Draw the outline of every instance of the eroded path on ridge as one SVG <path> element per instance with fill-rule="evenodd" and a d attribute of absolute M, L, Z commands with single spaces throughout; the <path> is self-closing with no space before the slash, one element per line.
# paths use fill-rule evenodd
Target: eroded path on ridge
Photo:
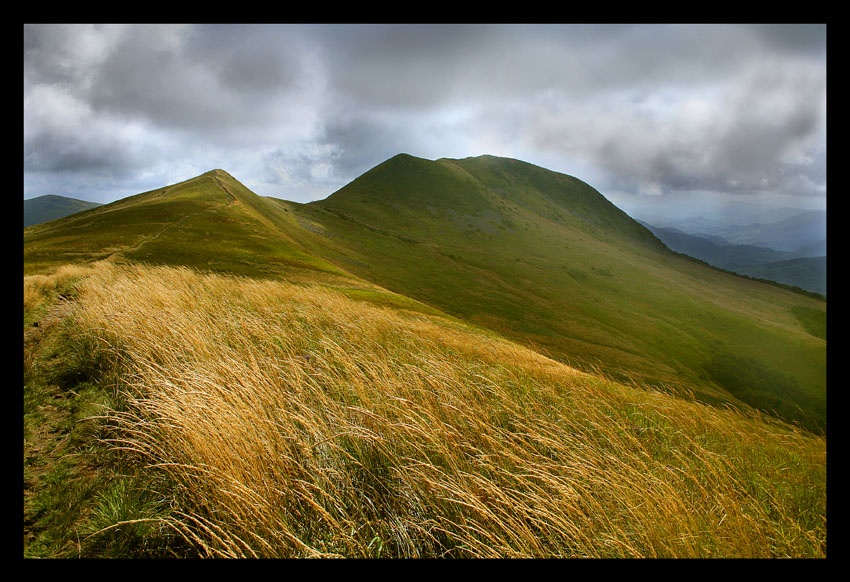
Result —
<path fill-rule="evenodd" d="M 24 364 L 33 384 L 23 386 L 25 403 L 29 397 L 37 402 L 34 408 L 30 409 L 25 405 L 23 452 L 23 542 L 25 550 L 36 537 L 40 513 L 39 504 L 33 502 L 47 485 L 46 479 L 67 452 L 68 426 L 72 415 L 65 399 L 75 396 L 56 384 L 43 384 L 39 372 L 31 370 L 31 366 L 43 366 L 39 353 L 42 341 L 54 327 L 71 314 L 73 307 L 73 300 L 60 298 L 36 323 L 24 329 Z M 37 391 L 38 395 L 27 395 L 28 390 Z"/>
<path fill-rule="evenodd" d="M 162 234 L 179 226 L 194 217 L 205 214 L 219 212 L 223 209 L 239 203 L 234 196 L 218 178 L 214 177 L 215 182 L 224 193 L 226 197 L 226 201 L 219 206 L 183 215 L 178 220 L 166 223 L 162 228 L 150 235 L 143 236 L 135 243 L 110 253 L 106 260 L 112 260 L 118 255 L 129 252 L 136 252 L 146 244 L 159 238 Z M 162 195 L 168 194 L 166 189 Z"/>

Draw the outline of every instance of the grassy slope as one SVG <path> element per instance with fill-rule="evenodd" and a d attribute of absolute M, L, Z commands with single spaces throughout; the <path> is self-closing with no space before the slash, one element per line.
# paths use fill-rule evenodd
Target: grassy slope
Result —
<path fill-rule="evenodd" d="M 24 265 L 28 273 L 75 260 L 98 260 L 118 255 L 126 260 L 159 264 L 173 264 L 240 274 L 287 275 L 297 271 L 309 270 L 320 274 L 347 277 L 339 269 L 304 252 L 274 223 L 283 221 L 277 207 L 264 207 L 264 201 L 223 171 L 214 170 L 192 180 L 123 199 L 109 205 L 24 231 Z"/>
<path fill-rule="evenodd" d="M 177 184 L 122 199 L 96 209 L 24 229 L 24 275 L 49 273 L 66 264 L 88 263 L 106 259 L 115 262 L 139 262 L 155 265 L 179 265 L 207 271 L 330 285 L 348 294 L 379 303 L 430 313 L 438 313 L 435 309 L 366 281 L 324 259 L 305 250 L 297 240 L 318 227 L 292 212 L 293 203 L 258 196 L 223 170 L 214 170 Z"/>
<path fill-rule="evenodd" d="M 812 414 L 822 420 L 825 397 L 825 337 L 811 336 L 795 313 L 802 309 L 825 318 L 825 302 L 720 272 L 667 251 L 645 230 L 580 181 L 518 162 L 483 158 L 431 162 L 401 155 L 381 165 L 324 201 L 296 208 L 298 213 L 322 224 L 334 237 L 314 237 L 315 254 L 325 248 L 349 259 L 351 271 L 391 289 L 535 345 L 558 358 L 585 368 L 597 365 L 610 374 L 634 375 L 644 381 L 689 387 L 706 398 L 720 397 L 730 388 L 743 395 L 743 388 L 716 374 L 715 361 L 743 368 L 762 365 L 780 377 L 791 375 L 790 390 L 798 389 Z"/>
<path fill-rule="evenodd" d="M 442 176 L 425 213 L 416 207 L 433 164 L 410 160 L 422 172 L 402 192 L 416 194 L 373 216 L 258 197 L 220 171 L 25 232 L 24 482 L 25 557 L 158 557 L 162 556 L 541 557 L 824 557 L 826 550 L 826 440 L 773 422 L 580 373 L 459 321 L 476 321 L 568 360 L 677 379 L 724 373 L 754 371 L 776 381 L 773 371 L 801 366 L 807 352 L 822 369 L 825 350 L 825 303 L 728 275 L 653 249 L 653 241 L 599 205 L 589 217 L 567 211 L 590 200 L 547 200 L 532 188 L 495 190 L 512 177 L 479 179 L 455 161 L 439 161 Z M 774 350 L 797 350 L 784 368 L 759 369 L 743 357 L 768 359 Z M 159 267 L 109 267 L 131 260 L 250 276 L 233 278 Z M 110 259 L 79 271 L 58 265 Z M 444 204 L 471 190 L 476 196 L 447 209 Z M 688 357 L 706 366 L 702 372 L 687 368 Z M 811 337 L 810 352 L 794 345 Z"/>
<path fill-rule="evenodd" d="M 634 376 L 646 382 L 684 386 L 708 400 L 729 398 L 729 390 L 753 402 L 752 387 L 735 385 L 736 371 L 765 368 L 769 380 L 757 390 L 771 392 L 777 384 L 797 394 L 792 396 L 822 421 L 825 392 L 825 334 L 816 337 L 805 330 L 823 328 L 826 303 L 712 270 L 668 252 L 644 229 L 579 180 L 512 160 L 488 157 L 431 162 L 402 154 L 380 165 L 323 202 L 304 205 L 256 196 L 220 169 L 176 185 L 131 197 L 80 215 L 25 230 L 25 273 L 37 272 L 68 261 L 104 258 L 189 266 L 204 270 L 327 283 L 364 299 L 422 310 L 434 309 L 492 329 L 587 370 L 596 366 L 616 377 Z"/>
<path fill-rule="evenodd" d="M 826 296 L 827 261 L 825 257 L 810 257 L 793 259 L 743 267 L 736 269 L 736 272 L 756 278 L 769 279 L 811 290 Z"/>
<path fill-rule="evenodd" d="M 501 338 L 446 319 L 369 305 L 323 287 L 201 273 L 183 268 L 100 264 L 25 277 L 25 313 L 51 311 L 25 345 L 25 557 L 308 557 L 825 557 L 826 548 L 826 486 L 825 439 L 765 418 L 709 406 L 582 373 Z M 59 292 L 74 298 L 59 303 L 60 313 L 51 308 Z"/>

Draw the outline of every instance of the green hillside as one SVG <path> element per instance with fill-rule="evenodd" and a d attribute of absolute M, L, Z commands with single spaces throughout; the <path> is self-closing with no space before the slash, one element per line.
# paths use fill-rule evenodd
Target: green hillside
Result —
<path fill-rule="evenodd" d="M 111 261 L 190 266 L 197 269 L 331 285 L 353 296 L 425 310 L 438 310 L 499 333 L 577 367 L 684 392 L 710 402 L 744 402 L 776 411 L 809 427 L 824 427 L 826 371 L 825 302 L 719 271 L 671 253 L 649 232 L 581 180 L 518 161 L 492 157 L 429 161 L 401 154 L 381 164 L 321 202 L 301 204 L 257 196 L 221 170 L 24 231 L 25 273 L 43 272 L 67 262 Z"/>
<path fill-rule="evenodd" d="M 826 297 L 827 292 L 827 257 L 805 257 L 773 262 L 757 265 L 753 265 L 736 269 L 736 272 L 753 277 L 771 280 L 795 286 L 818 293 Z"/>
<path fill-rule="evenodd" d="M 304 252 L 287 233 L 297 229 L 292 219 L 287 219 L 287 205 L 272 204 L 250 191 L 223 170 L 213 170 L 191 180 L 122 199 L 110 204 L 48 224 L 33 226 L 24 230 L 24 273 L 34 273 L 68 262 L 88 262 L 105 259 L 156 264 L 182 265 L 234 274 L 296 277 L 305 272 L 322 280 L 348 276 L 330 263 Z"/>
<path fill-rule="evenodd" d="M 825 414 L 825 337 L 811 336 L 795 313 L 802 309 L 825 320 L 825 302 L 717 271 L 670 252 L 650 233 L 580 180 L 517 161 L 488 157 L 433 162 L 400 155 L 379 166 L 326 199 L 297 209 L 335 236 L 314 238 L 313 253 L 336 253 L 348 260 L 349 270 L 376 283 L 529 344 L 561 360 L 586 369 L 598 368 L 616 377 L 693 390 L 701 398 L 715 401 L 732 395 L 756 405 L 782 409 L 793 415 L 794 403 L 805 402 L 807 420 L 821 422 Z M 762 369 L 767 377 L 759 386 L 739 385 L 735 379 L 754 368 Z M 727 374 L 718 372 L 721 361 Z"/>

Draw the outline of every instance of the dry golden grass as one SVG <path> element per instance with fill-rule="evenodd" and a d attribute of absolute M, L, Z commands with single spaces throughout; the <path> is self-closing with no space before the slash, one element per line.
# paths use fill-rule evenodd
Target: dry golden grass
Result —
<path fill-rule="evenodd" d="M 95 267 L 87 265 L 70 265 L 62 265 L 49 275 L 45 274 L 37 274 L 25 276 L 23 284 L 23 303 L 24 313 L 34 316 L 42 315 L 49 305 L 53 303 L 57 294 L 61 296 L 65 295 L 79 279 L 94 272 Z M 32 321 L 24 321 L 25 326 L 30 325 Z"/>
<path fill-rule="evenodd" d="M 756 416 L 706 406 L 579 372 L 532 351 L 456 323 L 354 301 L 325 288 L 200 274 L 183 268 L 119 267 L 101 264 L 80 283 L 71 329 L 74 336 L 118 372 L 126 404 L 102 416 L 118 428 L 112 443 L 121 454 L 169 477 L 172 512 L 167 522 L 206 557 L 824 557 L 826 552 L 826 440 Z"/>

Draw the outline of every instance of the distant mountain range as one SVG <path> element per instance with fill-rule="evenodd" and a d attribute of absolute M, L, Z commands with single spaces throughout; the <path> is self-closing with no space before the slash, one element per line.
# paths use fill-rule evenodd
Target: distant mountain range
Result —
<path fill-rule="evenodd" d="M 402 303 L 421 313 L 448 315 L 455 321 L 507 337 L 575 367 L 619 379 L 686 392 L 706 402 L 750 404 L 820 426 L 825 417 L 826 304 L 822 298 L 728 273 L 675 253 L 656 236 L 582 180 L 521 161 L 491 156 L 430 161 L 401 153 L 371 169 L 325 199 L 305 204 L 259 196 L 223 170 L 214 170 L 187 181 L 131 196 L 91 210 L 24 228 L 24 274 L 47 272 L 69 262 L 113 261 L 187 266 L 199 270 L 323 285 L 367 301 Z M 756 373 L 764 377 L 758 384 L 739 381 Z"/>
<path fill-rule="evenodd" d="M 794 286 L 826 296 L 827 289 L 825 219 L 825 211 L 801 211 L 791 216 L 785 216 L 772 223 L 755 223 L 748 225 L 723 225 L 707 221 L 679 221 L 679 225 L 708 229 L 712 232 L 688 233 L 672 226 L 660 227 L 638 220 L 672 250 L 697 258 L 717 267 L 751 277 L 759 278 Z"/>
<path fill-rule="evenodd" d="M 23 223 L 24 227 L 57 219 L 89 209 L 101 206 L 101 204 L 57 195 L 46 195 L 24 200 L 23 211 Z"/>
<path fill-rule="evenodd" d="M 707 231 L 711 235 L 719 236 L 729 244 L 742 244 L 770 248 L 776 250 L 794 253 L 800 256 L 826 256 L 826 212 L 821 210 L 805 210 L 772 221 L 769 216 L 764 216 L 757 222 L 742 224 L 726 224 L 718 225 Z M 701 232 L 687 231 L 696 234 Z"/>
<path fill-rule="evenodd" d="M 805 254 L 804 247 L 820 245 L 820 251 L 809 252 L 806 256 L 822 256 L 826 235 L 826 211 L 786 207 L 766 207 L 760 204 L 738 201 L 733 206 L 714 208 L 709 206 L 701 207 L 695 202 L 690 214 L 682 214 L 682 210 L 666 209 L 651 206 L 633 207 L 630 213 L 633 217 L 660 228 L 674 228 L 686 233 L 707 238 L 718 236 L 727 244 L 746 244 Z"/>
<path fill-rule="evenodd" d="M 659 226 L 640 219 L 635 220 L 648 229 L 672 250 L 697 258 L 717 267 L 744 275 L 794 286 L 826 296 L 826 217 L 824 211 L 781 208 L 753 215 L 763 222 L 737 225 L 703 217 L 660 221 L 667 226 Z M 47 195 L 24 200 L 24 227 L 69 216 L 102 205 L 98 203 L 56 195 Z"/>

